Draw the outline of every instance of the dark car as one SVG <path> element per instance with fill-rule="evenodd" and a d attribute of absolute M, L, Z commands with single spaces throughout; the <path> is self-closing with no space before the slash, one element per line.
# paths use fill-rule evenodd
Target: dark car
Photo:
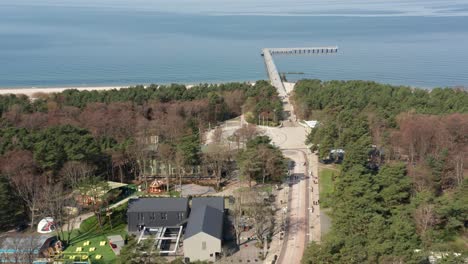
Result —
<path fill-rule="evenodd" d="M 15 231 L 17 232 L 21 232 L 28 228 L 30 226 L 26 223 L 22 223 L 20 224 L 15 227 Z"/>

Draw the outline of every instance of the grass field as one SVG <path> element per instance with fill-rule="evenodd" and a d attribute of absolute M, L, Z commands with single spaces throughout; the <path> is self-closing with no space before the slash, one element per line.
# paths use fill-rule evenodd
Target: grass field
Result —
<path fill-rule="evenodd" d="M 330 198 L 334 190 L 334 184 L 333 179 L 335 176 L 335 181 L 340 172 L 337 169 L 321 168 L 319 174 L 319 184 L 320 200 L 320 204 L 322 208 L 329 208 L 331 203 Z"/>
<path fill-rule="evenodd" d="M 111 216 L 112 228 L 108 217 L 103 217 L 104 223 L 102 229 L 99 228 L 97 218 L 94 216 L 87 219 L 81 224 L 80 228 L 72 231 L 70 244 L 64 252 L 72 254 L 75 253 L 77 248 L 81 247 L 83 252 L 87 252 L 92 263 L 116 263 L 116 257 L 108 242 L 107 235 L 120 235 L 125 239 L 126 231 L 125 215 L 127 206 L 126 203 L 114 209 Z M 100 246 L 100 241 L 106 241 L 105 246 Z M 95 259 L 96 255 L 100 255 L 103 257 L 99 260 Z M 89 246 L 84 246 L 83 243 L 89 241 Z M 94 246 L 95 251 L 91 252 L 88 250 Z"/>

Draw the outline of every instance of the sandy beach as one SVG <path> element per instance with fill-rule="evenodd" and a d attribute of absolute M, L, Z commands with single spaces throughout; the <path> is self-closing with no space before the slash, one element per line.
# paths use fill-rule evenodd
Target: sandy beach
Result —
<path fill-rule="evenodd" d="M 97 90 L 106 90 L 126 88 L 129 86 L 97 86 L 95 87 L 60 87 L 40 88 L 36 87 L 32 88 L 0 88 L 0 95 L 13 94 L 23 94 L 30 97 L 34 97 L 36 94 L 51 93 L 59 93 L 64 91 L 68 89 L 75 89 L 83 91 L 88 90 L 86 91 Z"/>
<path fill-rule="evenodd" d="M 135 85 L 118 85 L 116 86 L 96 86 L 82 87 L 78 86 L 62 87 L 42 87 L 20 88 L 0 88 L 0 95 L 14 94 L 18 95 L 22 94 L 27 96 L 33 98 L 40 94 L 59 93 L 64 91 L 68 89 L 74 89 L 82 91 L 91 91 L 95 90 L 100 91 L 116 89 L 118 90 L 128 88 Z M 183 84 L 189 89 L 197 85 L 192 83 L 190 84 Z M 254 85 L 256 83 L 252 81 L 247 81 L 250 85 Z M 285 85 L 290 85 L 295 83 L 285 83 Z M 223 83 L 212 83 L 218 85 Z M 169 83 L 165 85 L 170 85 Z"/>
<path fill-rule="evenodd" d="M 18 95 L 22 94 L 27 96 L 33 98 L 40 94 L 59 93 L 64 91 L 68 89 L 74 89 L 82 91 L 91 91 L 95 90 L 100 91 L 116 89 L 118 90 L 127 88 L 132 86 L 125 86 L 101 86 L 79 87 L 44 87 L 38 88 L 40 87 L 26 88 L 0 88 L 0 95 L 14 94 Z M 192 84 L 187 84 L 186 87 L 189 88 L 196 86 Z"/>

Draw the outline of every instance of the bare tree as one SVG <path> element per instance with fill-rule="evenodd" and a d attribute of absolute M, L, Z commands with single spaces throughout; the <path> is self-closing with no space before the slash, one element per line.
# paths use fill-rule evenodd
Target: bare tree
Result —
<path fill-rule="evenodd" d="M 87 181 L 81 182 L 78 189 L 82 199 L 82 201 L 88 203 L 91 207 L 98 221 L 100 227 L 102 230 L 103 222 L 102 215 L 102 211 L 106 203 L 107 194 L 110 189 L 109 185 L 106 181 L 101 181 L 97 178 L 91 178 Z"/>
<path fill-rule="evenodd" d="M 270 236 L 274 226 L 273 224 L 274 218 L 274 209 L 268 202 L 264 194 L 255 189 L 250 189 L 246 190 L 237 190 L 234 194 L 235 203 L 230 212 L 232 214 L 234 227 L 236 231 L 236 236 L 237 244 L 240 245 L 240 237 L 243 230 L 243 225 L 248 218 L 253 225 L 255 236 L 262 245 L 266 242 L 264 239 Z"/>
<path fill-rule="evenodd" d="M 129 163 L 129 159 L 127 154 L 125 150 L 124 149 L 120 150 L 117 149 L 110 152 L 112 159 L 112 163 L 113 169 L 112 171 L 114 175 L 114 169 L 117 168 L 119 175 L 119 181 L 123 184 L 125 176 L 124 167 Z"/>
<path fill-rule="evenodd" d="M 187 170 L 188 170 L 185 158 L 183 152 L 179 149 L 177 149 L 175 153 L 174 162 L 176 168 L 176 172 L 179 182 L 179 183 L 180 192 L 182 192 L 182 178 L 186 176 Z"/>
<path fill-rule="evenodd" d="M 428 175 L 431 175 L 431 171 L 429 167 L 424 165 L 425 164 L 419 164 L 415 166 L 409 166 L 408 169 L 408 174 L 411 178 L 413 183 L 413 185 L 416 191 L 421 192 L 426 190 L 427 191 L 431 190 L 433 188 L 432 184 L 431 179 Z"/>
<path fill-rule="evenodd" d="M 415 211 L 414 214 L 414 218 L 416 225 L 418 231 L 422 238 L 423 237 L 424 237 L 427 231 L 437 223 L 438 221 L 433 204 L 424 203 L 419 206 L 418 207 Z"/>
<path fill-rule="evenodd" d="M 223 128 L 220 126 L 219 126 L 215 128 L 211 137 L 212 143 L 219 144 L 221 144 L 223 140 Z"/>
<path fill-rule="evenodd" d="M 55 223 L 55 230 L 57 237 L 69 244 L 71 237 L 71 232 L 78 221 L 78 216 L 80 213 L 81 209 L 75 192 L 69 192 L 61 181 L 51 185 L 44 186 L 42 198 L 43 202 L 42 205 L 43 207 L 41 211 L 47 216 L 53 218 Z"/>
<path fill-rule="evenodd" d="M 450 189 L 460 185 L 463 179 L 464 165 L 467 159 L 468 143 L 466 135 L 468 132 L 468 115 L 458 113 L 442 116 L 405 113 L 400 115 L 397 119 L 399 124 L 399 129 L 393 133 L 392 142 L 395 152 L 400 153 L 407 157 L 411 165 L 416 166 L 426 163 L 428 156 L 444 162 L 438 176 L 440 180 L 439 184 L 442 190 Z"/>
<path fill-rule="evenodd" d="M 242 225 L 243 223 L 243 211 L 244 206 L 242 198 L 242 193 L 243 193 L 240 189 L 235 192 L 234 193 L 234 198 L 235 202 L 231 210 L 230 211 L 231 216 L 232 214 L 233 223 L 236 234 L 236 241 L 237 245 L 240 245 L 240 239 L 241 235 L 244 230 Z"/>
<path fill-rule="evenodd" d="M 257 190 L 253 189 L 245 193 L 249 200 L 249 204 L 247 214 L 251 219 L 253 223 L 254 233 L 255 231 L 255 236 L 262 246 L 267 241 L 265 240 L 271 233 L 273 228 L 274 210 L 271 205 L 267 202 L 267 198 L 261 193 Z"/>
<path fill-rule="evenodd" d="M 468 153 L 468 149 L 467 148 L 467 152 L 461 153 L 457 153 L 454 158 L 455 168 L 455 173 L 454 173 L 456 181 L 458 185 L 461 185 L 464 179 L 464 161 L 466 158 L 466 153 Z"/>
<path fill-rule="evenodd" d="M 216 184 L 217 188 L 219 190 L 223 171 L 227 170 L 231 156 L 230 152 L 224 146 L 220 145 L 210 145 L 203 155 L 203 163 L 209 171 L 213 173 L 216 179 Z"/>
<path fill-rule="evenodd" d="M 247 125 L 243 125 L 241 128 L 237 129 L 234 133 L 234 137 L 244 144 L 251 139 L 261 134 L 261 133 L 254 124 L 247 124 Z"/>
<path fill-rule="evenodd" d="M 30 151 L 20 150 L 14 150 L 5 154 L 0 162 L 0 167 L 3 172 L 9 179 L 18 195 L 24 202 L 30 212 L 31 228 L 33 231 L 36 218 L 36 213 L 40 206 L 40 199 L 38 199 L 41 194 L 42 188 L 45 184 L 46 180 L 39 172 L 36 163 L 34 162 L 33 155 Z"/>
<path fill-rule="evenodd" d="M 73 188 L 77 187 L 80 181 L 84 180 L 94 175 L 97 166 L 79 161 L 69 161 L 65 163 L 60 172 L 65 181 L 65 183 Z"/>
<path fill-rule="evenodd" d="M 135 180 L 140 181 L 142 180 L 142 176 L 144 176 L 145 170 L 144 166 L 149 157 L 151 152 L 156 151 L 157 147 L 157 143 L 150 142 L 146 142 L 140 139 L 137 139 L 136 142 L 127 148 L 127 155 L 129 160 L 132 164 L 132 172 L 133 170 Z"/>
<path fill-rule="evenodd" d="M 171 164 L 175 162 L 176 164 L 179 159 L 178 160 L 176 151 L 172 145 L 165 143 L 161 144 L 160 144 L 158 152 L 158 157 L 161 162 L 164 166 L 164 173 L 166 180 L 166 186 L 168 193 L 170 189 L 170 177 L 172 173 Z"/>

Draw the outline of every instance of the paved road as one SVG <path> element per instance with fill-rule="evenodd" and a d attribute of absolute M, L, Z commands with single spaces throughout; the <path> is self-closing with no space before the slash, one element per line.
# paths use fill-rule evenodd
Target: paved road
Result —
<path fill-rule="evenodd" d="M 285 156 L 295 161 L 294 175 L 302 178 L 291 186 L 288 193 L 289 197 L 289 209 L 287 217 L 289 220 L 289 228 L 285 235 L 286 236 L 281 247 L 274 246 L 269 253 L 264 263 L 271 263 L 272 259 L 275 255 L 280 255 L 277 263 L 292 264 L 300 263 L 305 248 L 310 241 L 320 241 L 321 237 L 320 226 L 320 208 L 312 203 L 318 200 L 319 194 L 318 181 L 312 177 L 308 178 L 306 176 L 318 176 L 318 160 L 315 154 L 310 153 L 305 144 L 307 132 L 305 128 L 299 125 L 292 105 L 289 100 L 289 95 L 282 95 L 284 109 L 287 114 L 282 127 L 271 127 L 259 126 L 261 131 L 272 139 L 272 143 L 280 148 Z M 227 138 L 234 133 L 234 131 L 240 127 L 242 120 L 223 126 L 223 137 L 227 142 Z M 292 91 L 293 84 L 285 83 L 285 87 L 288 92 Z M 213 130 L 207 135 L 207 144 L 210 140 Z M 312 205 L 314 208 L 312 212 Z"/>
<path fill-rule="evenodd" d="M 293 185 L 289 193 L 290 198 L 289 203 L 289 229 L 287 229 L 287 237 L 283 243 L 279 256 L 278 263 L 293 264 L 300 263 L 305 249 L 310 240 L 320 242 L 321 238 L 320 210 L 319 206 L 313 203 L 319 199 L 319 194 L 318 179 L 314 178 L 318 176 L 318 157 L 307 149 L 305 142 L 307 133 L 305 128 L 298 124 L 294 109 L 289 99 L 289 92 L 292 90 L 293 84 L 286 84 L 285 87 L 288 92 L 287 96 L 283 98 L 283 104 L 285 111 L 288 115 L 281 128 L 264 128 L 267 135 L 271 137 L 274 144 L 281 148 L 285 156 L 295 161 L 294 175 L 303 177 Z"/>
<path fill-rule="evenodd" d="M 305 247 L 308 242 L 308 206 L 307 193 L 308 181 L 305 177 L 307 174 L 307 169 L 304 164 L 306 160 L 302 151 L 294 150 L 286 150 L 282 153 L 287 157 L 295 161 L 296 164 L 291 175 L 290 185 L 292 184 L 289 194 L 288 213 L 286 229 L 286 234 L 280 254 L 278 263 L 300 263 Z"/>

